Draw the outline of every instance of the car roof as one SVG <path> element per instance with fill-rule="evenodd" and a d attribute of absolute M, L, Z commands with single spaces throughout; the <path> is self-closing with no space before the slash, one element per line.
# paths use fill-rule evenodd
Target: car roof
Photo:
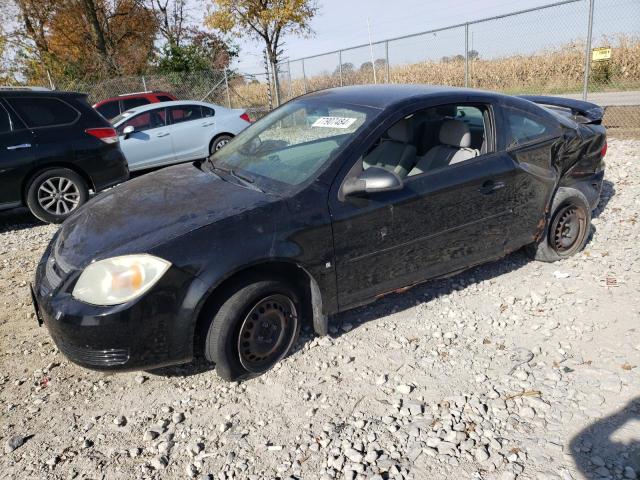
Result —
<path fill-rule="evenodd" d="M 200 101 L 179 100 L 177 101 L 169 101 L 152 103 L 127 109 L 126 112 L 131 112 L 131 115 L 140 113 L 151 110 L 174 106 L 189 105 L 199 105 L 208 107 L 214 109 L 214 110 L 218 109 L 227 109 L 221 106 Z"/>
<path fill-rule="evenodd" d="M 445 95 L 449 96 L 464 97 L 471 95 L 475 96 L 479 95 L 509 98 L 514 98 L 495 92 L 447 86 L 439 86 L 419 84 L 385 84 L 381 85 L 363 85 L 332 88 L 311 93 L 304 96 L 304 98 L 311 98 L 324 99 L 338 102 L 384 109 L 411 99 L 427 99 Z"/>
<path fill-rule="evenodd" d="M 0 95 L 7 97 L 70 97 L 76 98 L 77 97 L 86 97 L 87 94 L 78 92 L 70 91 L 48 90 L 36 90 L 30 89 L 26 90 L 18 89 L 0 89 Z"/>
<path fill-rule="evenodd" d="M 94 104 L 93 107 L 96 108 L 108 103 L 117 102 L 124 100 L 138 98 L 146 98 L 152 96 L 157 96 L 161 95 L 174 97 L 174 95 L 169 92 L 157 90 L 151 90 L 153 91 L 135 92 L 127 93 L 119 95 L 114 97 L 110 97 L 99 101 Z"/>

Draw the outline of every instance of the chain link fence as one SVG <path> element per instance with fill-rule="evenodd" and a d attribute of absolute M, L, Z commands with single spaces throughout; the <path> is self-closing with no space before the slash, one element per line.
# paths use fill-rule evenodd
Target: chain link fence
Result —
<path fill-rule="evenodd" d="M 279 63 L 280 100 L 284 101 L 312 91 L 338 86 L 377 83 L 417 83 L 472 87 L 514 94 L 531 93 L 569 96 L 591 100 L 606 107 L 605 120 L 612 134 L 640 136 L 640 0 L 566 0 L 558 3 L 400 37 Z M 249 74 L 227 70 L 214 70 L 206 72 L 161 74 L 116 78 L 90 83 L 53 80 L 57 89 L 86 92 L 92 102 L 135 91 L 160 90 L 171 92 L 181 99 L 196 99 L 247 110 L 256 118 L 276 105 L 272 73 Z"/>
<path fill-rule="evenodd" d="M 529 93 L 570 96 L 594 101 L 606 107 L 605 121 L 613 134 L 640 136 L 640 11 L 640 0 L 566 0 L 558 3 L 386 40 L 289 61 L 284 68 L 289 78 L 290 90 L 283 93 L 289 98 L 322 88 L 370 83 L 419 83 L 471 87 L 517 94 Z"/>

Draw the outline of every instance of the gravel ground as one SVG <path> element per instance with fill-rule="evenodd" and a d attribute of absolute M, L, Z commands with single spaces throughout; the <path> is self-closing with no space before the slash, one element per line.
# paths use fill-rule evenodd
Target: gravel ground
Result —
<path fill-rule="evenodd" d="M 320 338 L 304 332 L 295 352 L 267 375 L 239 384 L 223 383 L 208 366 L 190 365 L 160 371 L 106 375 L 78 368 L 61 355 L 44 330 L 36 327 L 27 286 L 41 252 L 57 227 L 33 223 L 25 213 L 3 213 L 0 218 L 0 478 L 231 478 L 380 479 L 384 478 L 559 479 L 635 478 L 640 471 L 640 252 L 640 140 L 610 140 L 603 197 L 594 217 L 594 235 L 583 253 L 555 265 L 532 262 L 521 252 L 446 280 L 435 281 L 334 318 L 330 337 Z"/>

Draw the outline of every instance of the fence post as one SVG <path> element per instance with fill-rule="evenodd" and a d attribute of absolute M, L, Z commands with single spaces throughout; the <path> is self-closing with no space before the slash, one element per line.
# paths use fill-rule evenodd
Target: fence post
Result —
<path fill-rule="evenodd" d="M 342 61 L 342 50 L 339 50 L 339 69 L 340 85 L 342 88 L 343 84 L 343 80 Z"/>
<path fill-rule="evenodd" d="M 228 108 L 231 108 L 231 104 L 229 86 L 227 72 L 226 68 L 223 69 L 224 73 L 224 78 L 226 90 L 227 104 Z"/>
<path fill-rule="evenodd" d="M 307 81 L 305 69 L 305 65 L 304 58 L 302 60 L 303 84 L 304 84 L 304 92 L 306 95 L 307 91 Z"/>
<path fill-rule="evenodd" d="M 143 91 L 147 91 L 146 81 L 144 76 L 142 76 L 141 79 L 142 79 Z"/>
<path fill-rule="evenodd" d="M 464 69 L 464 86 L 468 88 L 469 80 L 469 25 L 467 22 L 465 25 L 465 53 L 464 62 L 465 60 Z"/>
<path fill-rule="evenodd" d="M 267 93 L 268 101 L 268 105 L 270 112 L 273 108 L 272 96 L 271 85 L 271 80 L 269 64 L 270 63 L 267 50 L 265 47 L 264 54 L 264 63 L 266 78 Z"/>
<path fill-rule="evenodd" d="M 289 86 L 288 88 L 289 92 L 289 96 L 288 100 L 292 99 L 293 98 L 292 85 L 292 80 L 290 64 L 290 60 L 287 61 L 288 71 Z"/>
<path fill-rule="evenodd" d="M 52 78 L 50 74 L 50 72 L 47 68 L 47 74 L 51 90 L 56 90 L 55 86 L 52 80 Z"/>
<path fill-rule="evenodd" d="M 386 83 L 390 83 L 390 75 L 389 54 L 389 44 L 388 39 L 385 43 L 385 47 L 386 65 Z"/>
<path fill-rule="evenodd" d="M 593 18 L 594 10 L 594 6 L 595 0 L 589 0 L 588 32 L 587 35 L 585 51 L 584 77 L 582 98 L 586 101 L 587 100 L 589 79 L 590 73 L 590 68 L 592 37 Z"/>

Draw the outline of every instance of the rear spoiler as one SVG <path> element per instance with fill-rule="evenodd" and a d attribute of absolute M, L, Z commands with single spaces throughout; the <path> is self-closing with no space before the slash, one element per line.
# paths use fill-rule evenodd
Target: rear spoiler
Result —
<path fill-rule="evenodd" d="M 549 96 L 538 96 L 524 95 L 519 97 L 537 104 L 563 108 L 570 110 L 574 120 L 580 123 L 600 124 L 604 114 L 604 109 L 597 105 L 589 102 L 561 97 Z"/>

